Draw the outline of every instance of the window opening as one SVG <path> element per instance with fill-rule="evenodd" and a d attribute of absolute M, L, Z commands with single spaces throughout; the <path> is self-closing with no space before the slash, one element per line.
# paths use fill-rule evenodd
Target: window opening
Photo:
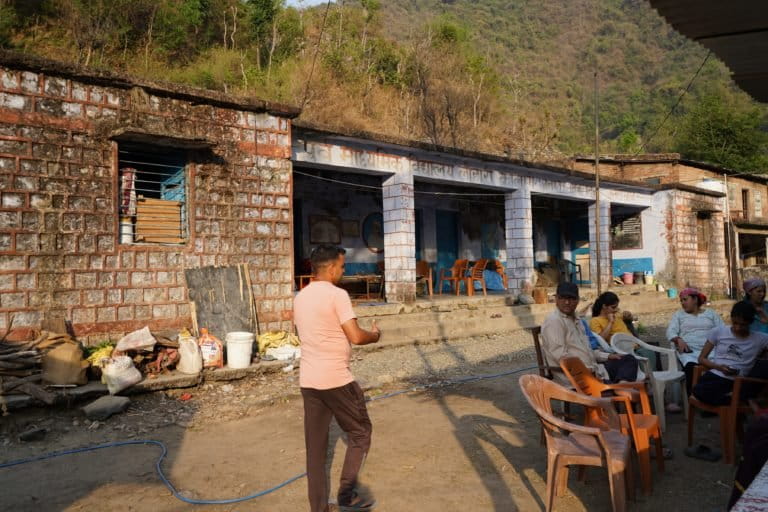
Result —
<path fill-rule="evenodd" d="M 742 189 L 742 218 L 745 220 L 749 220 L 749 189 Z"/>
<path fill-rule="evenodd" d="M 709 242 L 711 234 L 711 214 L 708 212 L 698 212 L 696 224 L 697 228 L 697 251 L 709 251 Z"/>
<path fill-rule="evenodd" d="M 183 244 L 188 238 L 186 203 L 187 193 L 186 167 L 187 159 L 185 151 L 143 144 L 119 143 L 118 162 L 120 235 L 119 240 L 121 244 L 146 243 Z"/>
<path fill-rule="evenodd" d="M 638 212 L 631 213 L 611 214 L 611 243 L 614 250 L 642 249 L 642 233 L 641 214 Z"/>

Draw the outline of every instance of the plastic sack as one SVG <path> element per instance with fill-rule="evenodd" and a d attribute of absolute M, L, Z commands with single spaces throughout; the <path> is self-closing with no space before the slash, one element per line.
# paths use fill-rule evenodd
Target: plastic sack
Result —
<path fill-rule="evenodd" d="M 268 360 L 272 359 L 279 360 L 288 360 L 299 359 L 301 356 L 301 348 L 290 345 L 281 345 L 283 346 L 268 348 L 266 351 L 266 359 Z"/>
<path fill-rule="evenodd" d="M 131 358 L 127 356 L 117 356 L 108 360 L 104 365 L 102 371 L 103 379 L 107 386 L 110 394 L 114 395 L 141 381 L 143 377 L 138 369 L 134 366 Z"/>
<path fill-rule="evenodd" d="M 211 367 L 216 368 L 220 368 L 224 366 L 224 356 L 223 345 L 221 341 L 213 335 L 209 334 L 207 328 L 201 328 L 200 331 L 201 335 L 198 341 L 202 357 L 202 361 L 203 367 L 207 368 Z"/>
<path fill-rule="evenodd" d="M 196 374 L 201 371 L 203 364 L 201 351 L 197 341 L 185 328 L 178 336 L 180 359 L 176 367 L 179 372 L 186 374 Z"/>
<path fill-rule="evenodd" d="M 153 351 L 156 341 L 156 340 L 147 326 L 143 328 L 132 332 L 120 339 L 114 349 L 119 352 L 125 352 L 129 350 L 136 350 Z"/>
<path fill-rule="evenodd" d="M 83 385 L 87 383 L 87 378 L 86 371 L 89 365 L 87 361 L 83 359 L 83 352 L 79 344 L 72 342 L 61 344 L 45 353 L 42 358 L 42 378 L 45 383 L 57 385 Z"/>

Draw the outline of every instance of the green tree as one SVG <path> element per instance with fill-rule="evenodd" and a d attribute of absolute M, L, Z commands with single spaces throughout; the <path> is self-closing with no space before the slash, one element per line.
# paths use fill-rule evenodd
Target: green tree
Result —
<path fill-rule="evenodd" d="M 13 3 L 9 0 L 0 0 L 0 48 L 10 46 L 10 42 L 13 29 L 17 22 L 17 18 Z"/>
<path fill-rule="evenodd" d="M 768 173 L 768 135 L 762 130 L 761 125 L 764 120 L 759 110 L 753 107 L 741 110 L 734 106 L 726 104 L 721 95 L 709 94 L 700 99 L 694 108 L 686 116 L 676 140 L 676 148 L 684 157 L 713 163 L 744 172 Z"/>

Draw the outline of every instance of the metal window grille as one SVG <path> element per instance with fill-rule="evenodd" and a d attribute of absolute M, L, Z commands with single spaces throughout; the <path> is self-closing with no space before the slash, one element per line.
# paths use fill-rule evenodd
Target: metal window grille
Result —
<path fill-rule="evenodd" d="M 183 152 L 163 149 L 126 145 L 119 147 L 119 195 L 118 200 L 120 233 L 119 240 L 121 244 L 147 243 L 170 244 L 183 244 L 188 239 L 186 197 L 187 199 L 186 158 Z"/>

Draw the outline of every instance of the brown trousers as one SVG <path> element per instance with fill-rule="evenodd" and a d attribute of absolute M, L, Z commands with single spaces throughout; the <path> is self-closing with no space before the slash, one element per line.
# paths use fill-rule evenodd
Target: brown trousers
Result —
<path fill-rule="evenodd" d="M 339 504 L 348 504 L 353 495 L 357 482 L 357 477 L 370 446 L 372 427 L 367 411 L 362 390 L 356 381 L 344 386 L 325 390 L 301 388 L 304 405 L 304 418 L 308 489 L 308 493 L 311 512 L 328 512 L 328 498 L 326 464 L 329 441 L 329 430 L 331 419 L 335 418 L 341 429 L 347 434 L 348 444 L 341 475 L 337 498 Z"/>

